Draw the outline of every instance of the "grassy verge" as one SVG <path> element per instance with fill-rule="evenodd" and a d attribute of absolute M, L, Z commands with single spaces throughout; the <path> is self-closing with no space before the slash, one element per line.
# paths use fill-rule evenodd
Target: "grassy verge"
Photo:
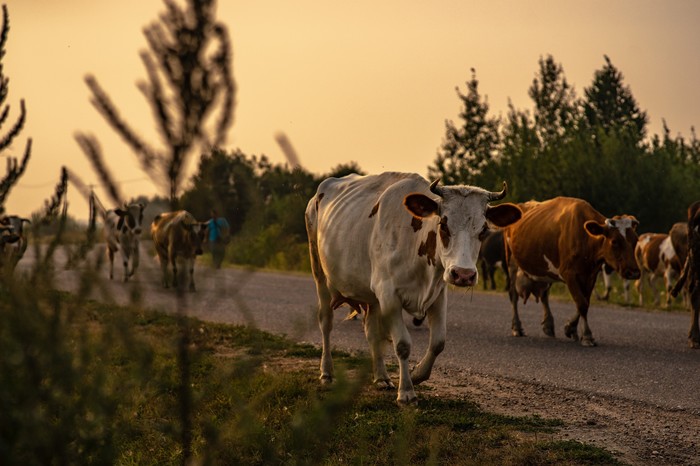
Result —
<path fill-rule="evenodd" d="M 319 350 L 253 329 L 188 320 L 192 404 L 190 412 L 194 457 L 204 464 L 480 464 L 617 464 L 608 452 L 576 442 L 553 440 L 560 423 L 535 417 L 506 417 L 483 412 L 469 399 L 443 399 L 421 389 L 418 408 L 400 409 L 394 402 L 395 393 L 370 388 L 368 360 L 341 353 L 335 355 L 338 380 L 328 388 L 317 381 Z M 2 363 L 3 380 L 13 380 L 14 393 L 4 386 L 0 391 L 4 412 L 13 423 L 12 431 L 3 430 L 0 448 L 5 464 L 89 463 L 146 464 L 178 464 L 182 461 L 179 383 L 176 349 L 182 326 L 175 317 L 131 307 L 122 307 L 81 300 L 66 294 L 54 293 L 40 301 L 47 313 L 53 355 L 38 355 L 39 343 L 26 341 L 9 356 L 16 364 Z M 5 332 L 0 350 L 11 351 L 13 339 Z M 34 338 L 43 338 L 37 327 Z"/>

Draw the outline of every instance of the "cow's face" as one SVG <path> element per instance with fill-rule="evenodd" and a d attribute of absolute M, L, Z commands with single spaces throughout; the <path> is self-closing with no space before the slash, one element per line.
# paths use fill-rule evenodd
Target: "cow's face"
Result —
<path fill-rule="evenodd" d="M 430 190 L 439 197 L 433 198 L 418 193 L 407 196 L 403 202 L 406 207 L 415 217 L 422 218 L 437 216 L 436 229 L 429 232 L 427 238 L 418 250 L 419 255 L 425 254 L 430 262 L 430 254 L 438 259 L 445 269 L 443 277 L 446 282 L 458 286 L 474 286 L 477 281 L 476 263 L 482 240 L 489 234 L 487 220 L 500 227 L 504 227 L 520 219 L 521 210 L 513 204 L 503 204 L 496 206 L 489 206 L 488 201 L 500 199 L 505 195 L 505 189 L 500 193 L 492 193 L 476 187 L 460 186 L 438 187 L 433 183 Z"/>
<path fill-rule="evenodd" d="M 184 223 L 184 222 L 180 224 L 185 230 L 188 234 L 191 246 L 192 246 L 195 255 L 203 255 L 203 246 L 204 240 L 207 232 L 208 222 Z"/>
<path fill-rule="evenodd" d="M 594 221 L 588 221 L 584 223 L 584 228 L 589 235 L 603 240 L 601 248 L 602 255 L 605 263 L 614 268 L 624 279 L 635 280 L 640 277 L 640 271 L 634 253 L 638 238 L 636 231 L 639 222 L 632 216 L 623 215 L 607 219 L 601 224 Z"/>
<path fill-rule="evenodd" d="M 142 229 L 143 213 L 145 205 L 141 203 L 133 204 L 125 205 L 124 208 L 119 209 L 115 209 L 115 213 L 118 215 L 119 219 L 117 223 L 117 230 L 124 235 L 133 235 L 136 239 L 140 236 Z"/>

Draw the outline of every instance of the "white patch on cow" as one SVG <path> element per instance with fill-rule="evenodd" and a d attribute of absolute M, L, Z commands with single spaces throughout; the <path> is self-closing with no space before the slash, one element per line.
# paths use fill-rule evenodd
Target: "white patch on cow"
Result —
<path fill-rule="evenodd" d="M 639 239 L 638 244 L 637 242 L 637 247 L 643 250 L 650 241 L 652 237 L 652 235 L 642 235 Z"/>
<path fill-rule="evenodd" d="M 547 265 L 548 270 L 547 271 L 551 274 L 556 276 L 561 279 L 561 275 L 559 270 L 558 269 L 549 258 L 546 257 L 546 255 L 543 255 L 543 258 Z"/>
<path fill-rule="evenodd" d="M 670 236 L 665 238 L 660 245 L 660 257 L 664 263 L 667 263 L 674 259 L 676 255 L 675 249 L 673 247 L 672 242 Z"/>

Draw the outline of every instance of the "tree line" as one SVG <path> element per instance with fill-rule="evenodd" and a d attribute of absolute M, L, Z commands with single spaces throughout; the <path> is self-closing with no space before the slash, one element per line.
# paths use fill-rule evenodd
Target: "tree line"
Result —
<path fill-rule="evenodd" d="M 442 178 L 445 182 L 473 184 L 489 188 L 497 187 L 505 179 L 509 184 L 511 201 L 544 200 L 558 196 L 569 196 L 585 199 L 606 216 L 625 213 L 635 215 L 640 221 L 640 231 L 668 232 L 673 223 L 684 219 L 687 206 L 697 198 L 700 191 L 700 143 L 692 127 L 689 141 L 680 135 L 673 136 L 664 120 L 662 134 L 648 137 L 648 114 L 640 108 L 622 74 L 606 55 L 601 69 L 595 71 L 591 85 L 584 88 L 581 98 L 567 81 L 562 66 L 550 55 L 540 59 L 537 73 L 527 91 L 534 104 L 531 110 L 516 109 L 511 102 L 505 118 L 490 115 L 488 99 L 480 94 L 475 70 L 466 85 L 466 92 L 456 91 L 462 105 L 458 122 L 446 121 L 446 132 L 435 159 L 428 169 L 429 178 Z"/>

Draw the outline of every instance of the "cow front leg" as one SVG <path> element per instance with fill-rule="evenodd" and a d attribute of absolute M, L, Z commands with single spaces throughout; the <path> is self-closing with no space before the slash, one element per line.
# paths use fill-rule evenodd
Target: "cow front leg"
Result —
<path fill-rule="evenodd" d="M 189 262 L 189 291 L 191 292 L 195 292 L 196 290 L 194 279 L 194 270 L 195 258 L 193 258 L 188 260 Z"/>
<path fill-rule="evenodd" d="M 131 268 L 129 274 L 129 276 L 133 276 L 135 273 L 138 267 L 140 262 L 140 258 L 139 243 L 135 243 L 132 253 L 131 262 Z"/>
<path fill-rule="evenodd" d="M 590 303 L 590 297 L 595 283 L 586 283 L 582 284 L 578 282 L 575 274 L 570 277 L 565 277 L 565 282 L 576 305 L 577 311 L 576 315 L 565 325 L 565 335 L 576 341 L 578 340 L 582 346 L 592 347 L 596 345 L 587 321 L 587 314 Z M 580 341 L 577 330 L 580 319 L 582 327 L 582 336 Z"/>
<path fill-rule="evenodd" d="M 111 280 L 113 279 L 114 259 L 114 251 L 108 246 L 107 250 L 107 254 L 109 262 L 109 279 Z"/>
<path fill-rule="evenodd" d="M 177 260 L 176 256 L 172 255 L 171 255 L 169 259 L 170 264 L 172 269 L 172 282 L 173 288 L 178 288 L 178 285 L 180 281 L 179 279 L 177 265 Z"/>
<path fill-rule="evenodd" d="M 391 380 L 386 368 L 384 357 L 384 352 L 387 341 L 387 335 L 381 324 L 381 308 L 377 305 L 370 305 L 364 319 L 364 328 L 366 337 L 369 344 L 373 370 L 373 384 L 380 389 L 392 389 L 396 387 Z"/>
<path fill-rule="evenodd" d="M 522 326 L 518 311 L 518 303 L 519 297 L 517 293 L 516 288 L 515 280 L 514 279 L 510 281 L 509 294 L 509 298 L 511 302 L 512 308 L 512 336 L 521 337 L 525 335 Z M 517 269 L 510 269 L 510 276 L 515 277 L 516 275 Z"/>
<path fill-rule="evenodd" d="M 322 337 L 322 352 L 320 366 L 320 382 L 327 385 L 333 381 L 333 365 L 330 342 L 330 334 L 333 328 L 333 311 L 330 305 L 330 293 L 325 284 L 324 285 L 317 279 L 318 310 L 317 313 L 317 318 Z"/>
<path fill-rule="evenodd" d="M 413 384 L 415 385 L 429 379 L 434 364 L 438 355 L 444 350 L 446 338 L 446 302 L 445 291 L 442 294 L 431 307 L 427 313 L 430 334 L 428 347 L 424 356 L 420 362 L 413 370 L 411 375 Z"/>
<path fill-rule="evenodd" d="M 123 255 L 122 260 L 123 258 L 123 281 L 125 284 L 128 280 L 130 275 L 129 272 L 129 258 L 127 255 Z"/>
<path fill-rule="evenodd" d="M 408 405 L 416 402 L 417 400 L 410 374 L 409 361 L 412 341 L 409 333 L 402 319 L 402 308 L 399 302 L 395 302 L 388 306 L 383 302 L 380 304 L 382 311 L 382 317 L 385 328 L 388 328 L 393 344 L 399 367 L 399 385 L 397 399 L 397 403 L 401 405 Z"/>

